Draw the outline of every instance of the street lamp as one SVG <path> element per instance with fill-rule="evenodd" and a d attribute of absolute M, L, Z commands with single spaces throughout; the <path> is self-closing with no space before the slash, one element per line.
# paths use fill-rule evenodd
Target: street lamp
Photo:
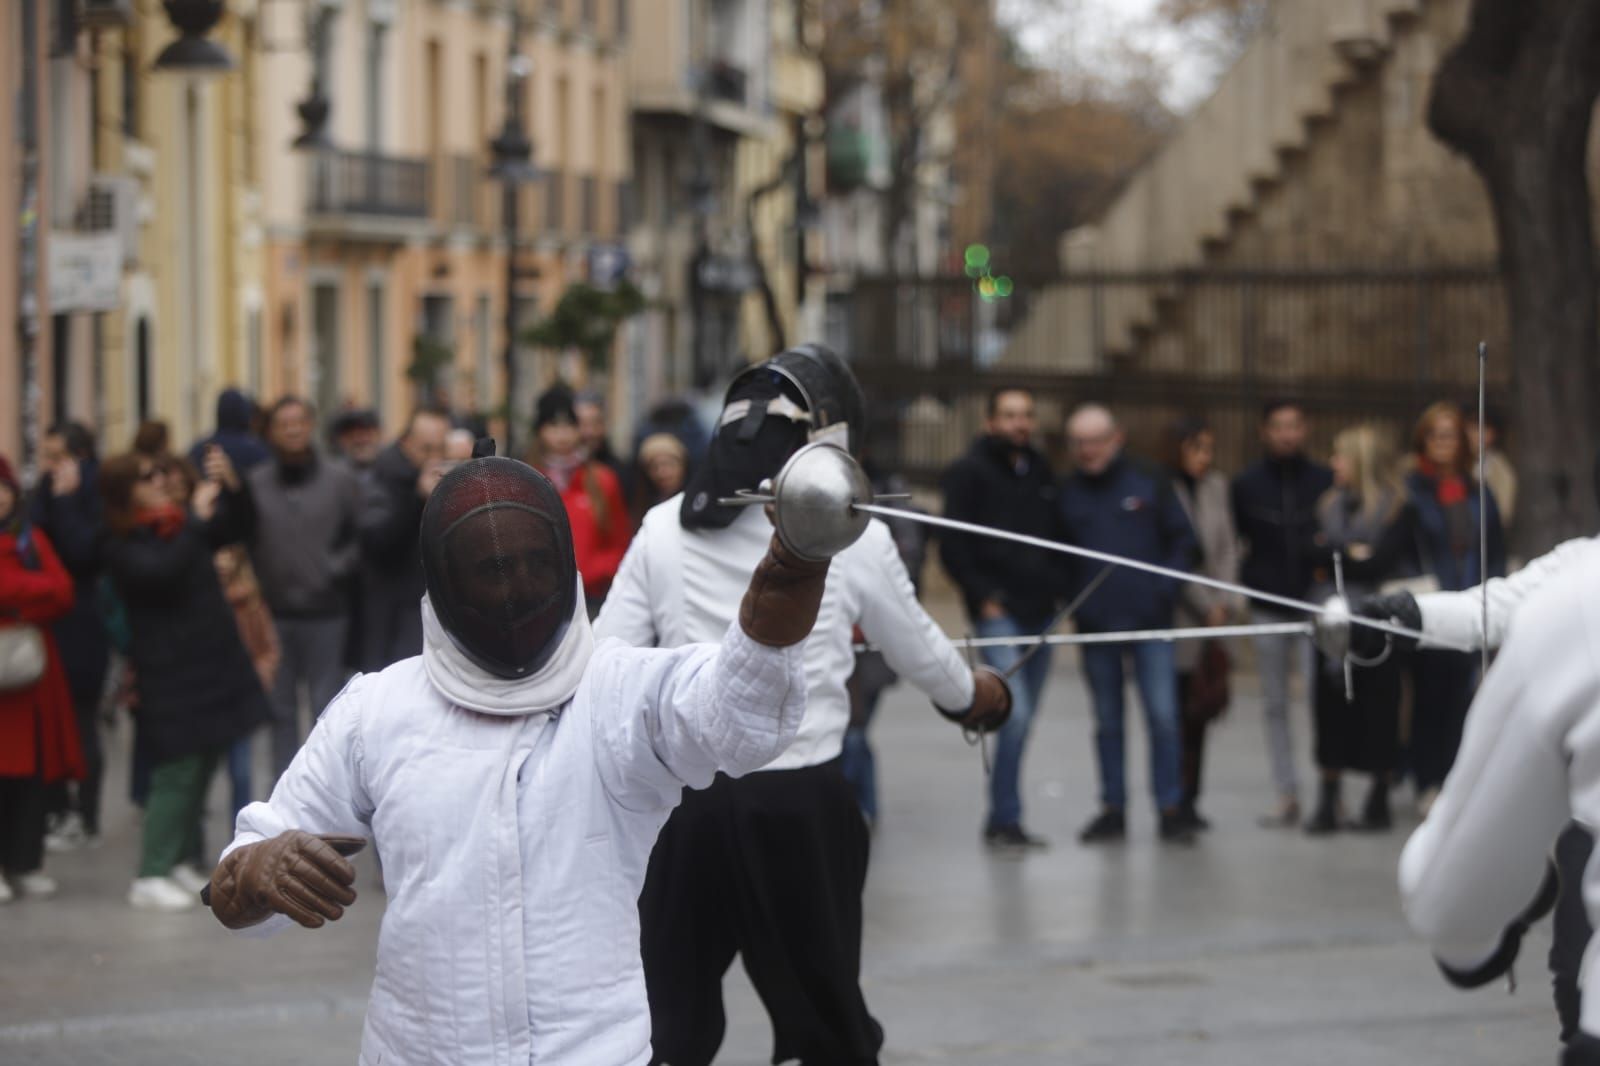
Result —
<path fill-rule="evenodd" d="M 491 164 L 487 171 L 489 178 L 502 184 L 502 227 L 506 250 L 504 329 L 505 333 L 504 368 L 505 379 L 507 452 L 511 452 L 514 446 L 516 420 L 514 407 L 517 397 L 517 318 L 515 301 L 517 280 L 518 186 L 539 180 L 540 174 L 532 162 L 533 146 L 525 128 L 522 110 L 525 83 L 532 70 L 532 62 L 518 51 L 522 29 L 519 0 L 510 0 L 505 86 L 505 116 L 501 130 L 490 142 Z"/>
<path fill-rule="evenodd" d="M 306 34 L 312 55 L 312 78 L 307 96 L 295 105 L 301 121 L 301 132 L 290 144 L 297 151 L 322 152 L 332 150 L 333 144 L 328 132 L 328 121 L 331 110 L 331 104 L 324 87 L 327 64 L 327 52 L 330 24 L 339 7 L 337 0 L 313 0 L 307 19 Z"/>
<path fill-rule="evenodd" d="M 180 37 L 163 49 L 154 62 L 154 69 L 194 76 L 225 72 L 235 67 L 231 54 L 205 35 L 222 19 L 225 8 L 224 0 L 162 0 L 170 22 L 180 31 Z"/>

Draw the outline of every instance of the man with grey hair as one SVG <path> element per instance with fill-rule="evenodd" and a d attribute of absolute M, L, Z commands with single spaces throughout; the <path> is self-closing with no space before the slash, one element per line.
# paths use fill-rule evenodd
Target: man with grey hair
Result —
<path fill-rule="evenodd" d="M 1090 403 L 1075 410 L 1066 424 L 1073 470 L 1063 481 L 1058 497 L 1064 539 L 1071 544 L 1176 569 L 1189 570 L 1198 559 L 1198 541 L 1169 480 L 1161 471 L 1124 454 L 1125 434 L 1108 408 Z M 1159 813 L 1158 831 L 1163 841 L 1192 843 L 1195 828 L 1181 814 L 1180 747 L 1176 669 L 1171 642 L 1141 641 L 1084 646 L 1083 665 L 1094 707 L 1102 810 L 1079 834 L 1083 844 L 1117 841 L 1126 837 L 1124 668 L 1131 656 L 1143 705 L 1149 737 L 1151 786 Z M 1171 627 L 1181 585 L 1160 576 L 1116 566 L 1078 608 L 1075 618 L 1081 633 L 1106 633 Z M 1100 564 L 1084 562 L 1073 567 L 1070 584 L 1073 596 L 1099 578 Z"/>

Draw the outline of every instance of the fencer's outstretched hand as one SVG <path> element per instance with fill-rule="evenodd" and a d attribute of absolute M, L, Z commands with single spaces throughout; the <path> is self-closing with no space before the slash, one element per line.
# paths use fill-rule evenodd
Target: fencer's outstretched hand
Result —
<path fill-rule="evenodd" d="M 302 926 L 315 929 L 342 916 L 345 908 L 356 901 L 354 867 L 321 837 L 294 829 L 269 839 L 237 849 L 224 857 L 211 878 L 210 907 L 221 923 L 234 930 L 256 925 L 275 914 L 284 914 Z"/>
<path fill-rule="evenodd" d="M 1392 623 L 1414 630 L 1421 631 L 1422 623 L 1420 608 L 1410 592 L 1399 591 L 1394 593 L 1357 597 L 1351 607 L 1354 615 Z M 1390 635 L 1367 626 L 1353 625 L 1350 633 L 1351 651 L 1363 658 L 1375 658 L 1382 653 L 1386 641 L 1392 641 L 1397 651 L 1408 653 L 1416 648 L 1416 640 Z"/>
<path fill-rule="evenodd" d="M 939 708 L 941 714 L 966 729 L 981 733 L 991 733 L 999 730 L 1009 718 L 1014 702 L 1009 682 L 1003 674 L 987 665 L 973 668 L 974 694 L 972 705 L 962 711 L 949 711 Z"/>
<path fill-rule="evenodd" d="M 819 562 L 803 559 L 786 548 L 775 534 L 770 541 L 768 551 L 756 568 L 740 608 L 739 621 L 744 632 L 758 643 L 772 647 L 785 647 L 803 641 L 814 625 L 821 600 L 830 563 L 827 559 Z"/>

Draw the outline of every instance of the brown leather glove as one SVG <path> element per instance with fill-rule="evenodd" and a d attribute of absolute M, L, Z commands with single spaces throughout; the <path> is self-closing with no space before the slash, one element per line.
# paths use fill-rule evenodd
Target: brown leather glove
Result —
<path fill-rule="evenodd" d="M 940 709 L 941 713 L 964 728 L 983 733 L 991 733 L 1000 729 L 1008 719 L 1012 709 L 1012 693 L 1007 678 L 987 665 L 973 668 L 974 695 L 972 704 L 965 711 L 953 712 Z"/>
<path fill-rule="evenodd" d="M 815 562 L 801 559 L 784 547 L 778 537 L 773 535 L 766 555 L 757 566 L 741 605 L 739 619 L 742 630 L 756 642 L 772 647 L 786 647 L 803 641 L 814 625 L 822 597 L 829 565 L 829 561 Z"/>
<path fill-rule="evenodd" d="M 327 921 L 337 920 L 358 897 L 352 887 L 356 872 L 349 862 L 335 851 L 329 841 L 304 831 L 292 830 L 272 838 L 237 849 L 223 858 L 211 878 L 210 907 L 220 922 L 233 930 L 258 924 L 278 912 L 307 928 L 320 928 Z"/>

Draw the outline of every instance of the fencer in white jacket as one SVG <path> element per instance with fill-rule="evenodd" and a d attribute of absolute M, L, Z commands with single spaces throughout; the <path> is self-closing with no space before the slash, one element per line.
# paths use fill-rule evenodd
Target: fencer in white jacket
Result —
<path fill-rule="evenodd" d="M 430 499 L 423 521 L 425 653 L 354 681 L 330 704 L 268 801 L 248 806 L 211 882 L 211 906 L 224 924 L 252 935 L 335 919 L 354 901 L 353 870 L 330 846 L 349 836 L 373 842 L 388 896 L 360 1055 L 363 1066 L 445 1064 L 642 1066 L 651 1060 L 651 1027 L 640 956 L 637 902 L 651 847 L 685 786 L 704 787 L 719 772 L 741 775 L 768 763 L 791 744 L 804 710 L 803 640 L 814 618 L 827 568 L 773 547 L 742 591 L 740 616 L 708 642 L 655 651 L 592 638 L 560 497 L 543 477 L 511 459 L 476 459 L 446 476 Z"/>

